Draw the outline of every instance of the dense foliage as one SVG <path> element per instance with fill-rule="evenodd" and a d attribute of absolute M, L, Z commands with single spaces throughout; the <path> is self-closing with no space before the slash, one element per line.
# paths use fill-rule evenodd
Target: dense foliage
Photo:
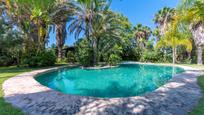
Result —
<path fill-rule="evenodd" d="M 165 7 L 158 11 L 155 15 L 154 21 L 157 27 L 153 30 L 147 26 L 139 24 L 132 26 L 127 17 L 115 12 L 110 9 L 111 1 L 107 0 L 68 0 L 42 0 L 9 0 L 7 1 L 1 1 L 0 14 L 1 12 L 0 25 L 0 66 L 15 65 L 15 64 L 20 65 L 21 64 L 31 66 L 48 66 L 52 65 L 57 61 L 65 61 L 71 63 L 78 63 L 84 66 L 95 66 L 101 64 L 98 62 L 103 62 L 110 65 L 115 65 L 123 61 L 161 62 L 186 63 L 195 63 L 202 64 L 202 59 L 204 39 L 203 28 L 204 30 L 204 16 L 203 14 L 204 4 L 202 0 L 188 1 L 190 0 L 183 0 L 177 8 L 173 8 Z M 74 50 L 69 51 L 69 47 L 64 47 L 66 38 L 68 38 L 70 34 L 74 35 L 76 39 Z M 49 41 L 49 36 L 52 31 L 56 36 L 56 46 L 51 52 L 46 45 Z"/>
<path fill-rule="evenodd" d="M 23 64 L 26 64 L 30 67 L 39 67 L 48 66 L 52 66 L 54 65 L 56 61 L 56 57 L 54 52 L 51 50 L 43 50 L 45 51 L 37 52 L 26 53 L 23 58 Z"/>
<path fill-rule="evenodd" d="M 22 53 L 22 44 L 23 42 L 22 33 L 15 29 L 13 29 L 13 25 L 8 20 L 6 15 L 3 16 L 5 17 L 1 16 L 0 19 L 0 51 L 0 66 L 7 66 L 13 64 L 19 64 L 20 57 Z"/>
<path fill-rule="evenodd" d="M 83 40 L 78 41 L 78 43 L 76 43 L 76 51 L 77 49 L 76 54 L 76 58 L 79 63 L 85 66 L 89 66 L 91 63 L 91 54 L 92 50 L 91 49 L 88 45 L 88 41 L 85 39 Z"/>

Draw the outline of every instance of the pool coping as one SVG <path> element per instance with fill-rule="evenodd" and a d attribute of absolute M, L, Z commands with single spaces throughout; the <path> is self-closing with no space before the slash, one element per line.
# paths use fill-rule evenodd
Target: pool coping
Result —
<path fill-rule="evenodd" d="M 82 69 L 89 70 L 95 70 L 108 69 L 115 68 L 119 66 L 109 66 L 95 67 L 85 67 L 81 66 L 80 68 Z"/>
<path fill-rule="evenodd" d="M 3 83 L 4 97 L 6 101 L 10 103 L 14 106 L 19 108 L 23 110 L 23 112 L 35 115 L 36 114 L 54 114 L 58 113 L 62 114 L 66 113 L 67 114 L 130 114 L 144 114 L 148 113 L 163 114 L 187 114 L 198 102 L 202 95 L 201 91 L 197 83 L 197 76 L 203 74 L 197 69 L 193 68 L 179 65 L 174 65 L 177 67 L 182 67 L 186 72 L 174 75 L 170 81 L 152 92 L 147 93 L 141 96 L 128 97 L 124 98 L 111 98 L 113 99 L 103 98 L 89 97 L 74 95 L 64 94 L 58 91 L 54 90 L 42 85 L 34 79 L 34 77 L 44 73 L 57 70 L 68 66 L 57 67 L 46 69 L 37 70 L 30 72 L 28 72 L 18 75 L 7 80 Z M 156 64 L 150 63 L 130 62 L 126 62 L 129 64 L 137 64 L 173 66 L 169 64 Z M 174 98 L 177 101 L 175 107 L 171 106 L 168 102 L 173 102 Z M 165 96 L 166 94 L 173 99 L 166 99 Z M 186 94 L 192 94 L 189 98 Z M 183 100 L 188 101 L 192 103 L 184 102 Z M 159 103 L 164 103 L 161 107 Z M 121 107 L 126 109 L 121 111 Z M 156 106 L 159 110 L 154 110 Z M 163 97 L 164 101 L 160 102 Z M 186 106 L 179 107 L 184 104 Z M 182 95 L 182 98 L 179 96 Z M 178 101 L 182 100 L 182 102 Z M 53 105 L 51 106 L 47 104 Z"/>

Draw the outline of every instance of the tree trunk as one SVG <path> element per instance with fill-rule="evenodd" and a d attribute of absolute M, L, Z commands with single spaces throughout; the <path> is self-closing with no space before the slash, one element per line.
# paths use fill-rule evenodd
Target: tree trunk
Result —
<path fill-rule="evenodd" d="M 58 54 L 58 61 L 61 61 L 62 59 L 62 50 L 64 43 L 63 38 L 64 40 L 62 33 L 63 35 L 63 26 L 59 24 L 59 25 L 56 26 L 56 37 L 58 52 L 57 50 Z"/>
<path fill-rule="evenodd" d="M 202 46 L 197 46 L 197 63 L 198 65 L 202 65 L 203 63 L 202 58 L 203 50 Z"/>
<path fill-rule="evenodd" d="M 189 60 L 188 63 L 192 63 L 192 57 L 191 59 L 192 52 L 187 52 L 188 60 Z M 185 59 L 185 57 L 182 58 Z"/>
<path fill-rule="evenodd" d="M 200 22 L 196 24 L 191 23 L 189 27 L 189 29 L 190 29 L 193 36 L 193 39 L 195 43 L 197 50 L 197 63 L 198 65 L 202 65 L 203 64 L 202 57 L 203 50 L 202 47 L 204 44 L 204 31 L 203 33 L 204 29 L 204 26 L 202 22 Z"/>
<path fill-rule="evenodd" d="M 173 64 L 177 63 L 176 62 L 176 49 L 177 48 L 173 47 Z"/>
<path fill-rule="evenodd" d="M 20 68 L 20 55 L 18 49 L 17 52 L 16 52 L 12 55 L 16 55 L 13 57 L 16 58 L 16 62 L 15 62 L 18 68 L 19 66 Z"/>
<path fill-rule="evenodd" d="M 93 64 L 94 66 L 97 65 L 97 45 L 96 40 L 93 40 Z"/>
<path fill-rule="evenodd" d="M 58 46 L 58 61 L 61 61 L 62 59 L 62 47 L 60 46 Z"/>

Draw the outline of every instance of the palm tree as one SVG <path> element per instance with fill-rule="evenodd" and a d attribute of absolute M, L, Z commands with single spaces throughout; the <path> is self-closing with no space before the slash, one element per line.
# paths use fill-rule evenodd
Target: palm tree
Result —
<path fill-rule="evenodd" d="M 108 11 L 110 4 L 110 2 L 106 0 L 78 0 L 78 3 L 76 9 L 76 16 L 71 23 L 69 27 L 69 29 L 71 33 L 75 33 L 75 37 L 78 38 L 80 34 L 84 34 L 89 43 L 91 48 L 92 48 L 93 52 L 93 65 L 96 65 L 97 63 L 97 40 L 95 36 L 94 31 L 95 31 L 93 26 L 95 22 L 99 23 L 100 22 L 99 19 L 103 18 L 103 14 Z"/>
<path fill-rule="evenodd" d="M 155 16 L 154 20 L 155 24 L 157 24 L 160 31 L 160 35 L 163 36 L 167 30 L 169 25 L 169 22 L 173 21 L 172 20 L 173 15 L 174 17 L 175 10 L 171 8 L 167 7 L 164 7 L 164 8 L 158 11 L 159 12 L 155 14 Z"/>
<path fill-rule="evenodd" d="M 204 32 L 203 34 L 204 28 L 204 12 L 203 14 L 204 8 L 204 1 L 200 0 L 193 1 L 189 2 L 188 0 L 185 0 L 182 6 L 183 10 L 181 11 L 182 15 L 182 21 L 187 22 L 189 24 L 189 28 L 192 34 L 195 45 L 197 49 L 197 63 L 198 65 L 202 65 L 203 63 L 202 56 L 203 52 L 204 40 Z"/>
<path fill-rule="evenodd" d="M 26 35 L 28 39 L 29 37 L 29 41 L 34 42 L 38 50 L 40 50 L 43 48 L 45 48 L 45 44 L 47 41 L 47 36 L 48 34 L 47 29 L 48 31 L 49 18 L 48 11 L 52 8 L 55 3 L 55 0 L 16 0 L 12 1 L 6 0 L 7 1 L 6 3 L 8 11 L 8 13 L 12 19 L 13 22 L 16 22 L 16 24 Z"/>
<path fill-rule="evenodd" d="M 143 24 L 139 24 L 135 27 L 134 28 L 133 30 L 135 35 L 136 40 L 140 47 L 144 49 L 145 47 L 145 42 L 149 40 L 149 36 L 150 37 L 152 32 L 150 28 L 146 26 L 141 25 Z"/>
<path fill-rule="evenodd" d="M 173 52 L 173 57 L 172 55 L 173 59 L 173 64 L 175 64 L 177 55 L 176 53 L 177 51 L 177 47 L 180 46 L 185 46 L 188 52 L 190 52 L 192 49 L 192 43 L 189 39 L 185 38 L 185 39 L 178 37 L 182 35 L 178 35 L 178 32 L 177 35 L 174 34 L 170 32 L 167 32 L 167 35 L 158 42 L 156 47 L 158 48 L 164 46 L 168 46 L 166 47 L 170 46 L 171 47 Z"/>
<path fill-rule="evenodd" d="M 93 30 L 94 30 L 92 35 L 91 35 L 96 41 L 96 50 L 97 62 L 103 54 L 107 54 L 109 51 L 113 49 L 115 45 L 120 44 L 121 44 L 122 40 L 121 39 L 121 33 L 124 32 L 124 25 L 122 24 L 121 15 L 115 13 L 111 11 L 107 11 L 104 15 L 103 13 L 103 17 L 99 18 L 96 19 L 98 20 L 94 20 L 93 25 Z M 98 23 L 99 22 L 101 23 Z"/>
<path fill-rule="evenodd" d="M 152 33 L 154 37 L 156 37 L 155 41 L 156 40 L 157 43 L 159 41 L 161 37 L 160 33 L 159 28 L 155 28 Z"/>
<path fill-rule="evenodd" d="M 177 52 L 177 47 L 180 46 L 185 46 L 187 51 L 190 52 L 191 52 L 192 48 L 192 43 L 190 39 L 189 40 L 189 35 L 184 32 L 178 27 L 179 25 L 178 26 L 179 20 L 177 19 L 181 17 L 177 16 L 174 16 L 174 21 L 171 22 L 171 26 L 165 34 L 161 40 L 157 43 L 156 48 L 159 48 L 163 46 L 167 47 L 171 47 L 172 49 L 173 64 L 177 63 L 176 62 Z"/>
<path fill-rule="evenodd" d="M 66 37 L 67 39 L 66 23 L 70 21 L 71 18 L 74 14 L 75 8 L 73 7 L 75 7 L 73 3 L 73 1 L 61 1 L 59 0 L 56 4 L 54 8 L 52 10 L 50 14 L 52 26 L 53 24 L 55 29 L 56 27 L 56 38 L 58 54 L 58 61 L 61 61 L 63 56 L 62 55 L 62 50 L 65 43 Z"/>

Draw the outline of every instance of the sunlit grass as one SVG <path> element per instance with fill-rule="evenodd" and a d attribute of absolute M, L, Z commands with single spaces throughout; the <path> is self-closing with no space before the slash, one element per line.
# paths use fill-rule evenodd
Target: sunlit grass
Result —
<path fill-rule="evenodd" d="M 203 96 L 199 102 L 199 103 L 193 110 L 190 114 L 191 115 L 204 115 L 204 75 L 200 76 L 198 79 L 198 83 L 202 90 Z"/>
<path fill-rule="evenodd" d="M 3 82 L 9 78 L 17 75 L 21 73 L 26 72 L 33 70 L 33 69 L 21 67 L 22 68 L 18 68 L 14 66 L 10 67 L 0 67 L 0 114 L 3 115 L 23 115 L 22 111 L 19 109 L 15 108 L 10 104 L 5 102 L 4 98 L 3 97 L 4 94 L 3 93 L 2 86 Z"/>
<path fill-rule="evenodd" d="M 2 86 L 3 82 L 8 79 L 22 73 L 27 72 L 38 69 L 43 69 L 41 68 L 36 68 L 20 67 L 13 66 L 9 67 L 0 67 L 0 115 L 23 115 L 22 111 L 19 109 L 15 108 L 10 104 L 5 102 L 4 98 L 2 97 L 4 96 Z M 58 64 L 55 66 L 61 66 L 64 64 Z M 48 68 L 47 66 L 46 68 Z"/>

